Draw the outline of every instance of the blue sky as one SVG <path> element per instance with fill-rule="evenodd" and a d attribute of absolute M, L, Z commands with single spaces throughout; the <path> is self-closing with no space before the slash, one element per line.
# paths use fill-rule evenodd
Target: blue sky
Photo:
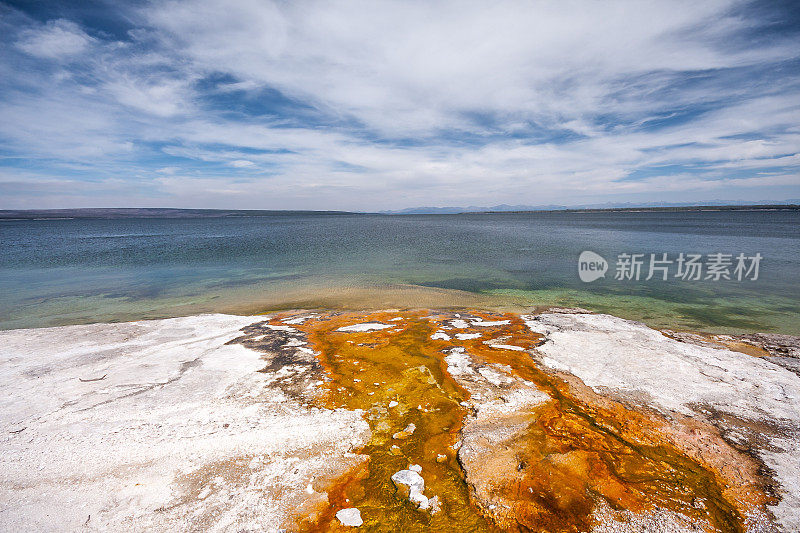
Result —
<path fill-rule="evenodd" d="M 119 207 L 185 207 L 382 210 L 414 206 L 579 204 L 611 202 L 778 201 L 800 198 L 800 7 L 797 2 L 687 1 L 539 1 L 273 2 L 262 0 L 203 0 L 143 2 L 0 2 L 0 208 Z"/>

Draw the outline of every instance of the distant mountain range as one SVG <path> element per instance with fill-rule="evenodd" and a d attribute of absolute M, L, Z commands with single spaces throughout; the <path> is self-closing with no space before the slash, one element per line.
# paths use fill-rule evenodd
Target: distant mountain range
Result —
<path fill-rule="evenodd" d="M 296 210 L 236 210 L 214 209 L 148 208 L 76 208 L 70 209 L 0 210 L 0 220 L 71 219 L 119 219 L 142 218 L 213 218 L 236 217 L 260 217 L 298 215 L 362 215 L 371 213 L 363 212 Z M 640 204 L 630 203 L 616 203 L 590 204 L 574 206 L 548 205 L 510 205 L 504 204 L 488 207 L 471 206 L 463 207 L 418 207 L 392 211 L 383 211 L 371 214 L 396 215 L 486 213 L 545 211 L 611 211 L 634 210 L 656 210 L 661 211 L 715 209 L 731 210 L 746 209 L 800 209 L 800 199 L 793 199 L 780 202 L 765 201 L 757 202 L 743 202 L 665 203 Z"/>
<path fill-rule="evenodd" d="M 236 217 L 282 216 L 295 214 L 306 215 L 337 215 L 356 214 L 351 212 L 336 211 L 244 210 L 196 209 L 157 208 L 77 208 L 73 209 L 17 210 L 0 210 L 0 219 L 52 219 L 65 218 L 98 219 L 149 218 L 213 218 Z"/>
<path fill-rule="evenodd" d="M 800 207 L 800 199 L 790 199 L 783 201 L 724 201 L 720 200 L 703 202 L 688 203 L 669 203 L 665 202 L 643 203 L 616 203 L 588 204 L 571 206 L 555 205 L 512 205 L 504 204 L 487 207 L 472 206 L 462 207 L 417 207 L 388 211 L 380 211 L 381 214 L 399 215 L 418 214 L 450 214 L 473 213 L 502 212 L 552 211 L 599 210 L 634 210 L 638 209 L 659 210 L 668 210 L 672 209 L 689 210 L 696 208 L 707 208 L 711 207 L 736 209 L 749 208 Z"/>

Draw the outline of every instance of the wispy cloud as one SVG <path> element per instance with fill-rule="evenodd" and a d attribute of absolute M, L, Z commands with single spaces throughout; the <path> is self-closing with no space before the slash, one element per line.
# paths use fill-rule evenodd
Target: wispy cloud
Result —
<path fill-rule="evenodd" d="M 42 27 L 22 31 L 16 45 L 23 51 L 33 56 L 50 59 L 58 59 L 81 54 L 91 47 L 94 40 L 88 35 L 75 23 L 67 20 L 60 19 L 51 21 Z"/>
<path fill-rule="evenodd" d="M 800 196 L 800 53 L 796 46 L 799 24 L 786 24 L 783 8 L 733 0 L 632 2 L 282 2 L 205 0 L 154 2 L 88 19 L 47 10 L 0 8 L 0 92 L 0 186 L 15 193 L 4 195 L 0 207 L 83 205 L 153 205 L 233 207 L 379 209 L 417 205 L 581 203 L 585 201 L 687 199 L 780 199 Z M 44 194 L 41 182 L 75 184 L 68 195 Z"/>

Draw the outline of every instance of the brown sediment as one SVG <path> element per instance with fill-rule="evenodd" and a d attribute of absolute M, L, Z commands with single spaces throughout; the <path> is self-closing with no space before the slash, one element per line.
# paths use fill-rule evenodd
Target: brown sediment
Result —
<path fill-rule="evenodd" d="M 675 331 L 666 329 L 660 331 L 666 336 L 672 339 L 696 345 L 723 349 L 727 349 L 756 357 L 767 357 L 771 355 L 766 349 L 754 342 L 729 335 L 716 334 L 701 332 L 693 332 Z"/>
<path fill-rule="evenodd" d="M 450 289 L 398 283 L 343 285 L 312 285 L 305 280 L 303 282 L 275 285 L 256 285 L 231 291 L 231 295 L 206 307 L 193 308 L 192 312 L 209 311 L 242 314 L 257 314 L 295 310 L 320 309 L 339 311 L 373 312 L 390 308 L 491 309 L 514 311 L 528 310 L 529 306 L 509 297 Z"/>
<path fill-rule="evenodd" d="M 528 354 L 510 347 L 532 351 L 542 338 L 529 330 L 516 314 L 471 313 L 469 319 L 509 323 L 456 329 L 449 325 L 454 315 L 409 310 L 401 313 L 327 313 L 294 326 L 306 333 L 327 375 L 319 402 L 326 408 L 364 409 L 374 436 L 362 452 L 370 461 L 338 480 L 328 494 L 329 506 L 313 521 L 306 521 L 300 528 L 307 531 L 335 531 L 344 528 L 334 519 L 337 509 L 359 507 L 366 529 L 378 531 L 589 531 L 596 525 L 598 505 L 615 513 L 643 513 L 662 510 L 680 515 L 690 522 L 721 531 L 745 531 L 745 511 L 763 506 L 765 500 L 746 466 L 726 472 L 724 461 L 705 461 L 716 451 L 722 457 L 736 457 L 736 451 L 720 445 L 725 442 L 699 426 L 682 425 L 680 430 L 651 414 L 639 413 L 614 401 L 598 396 L 579 383 L 542 370 Z M 548 399 L 530 411 L 511 414 L 519 428 L 509 431 L 495 447 L 471 447 L 471 451 L 488 460 L 463 466 L 458 461 L 458 440 L 464 435 L 497 429 L 470 421 L 469 392 L 447 372 L 446 351 L 458 345 L 477 363 L 503 369 L 546 394 Z M 422 465 L 426 497 L 438 496 L 442 510 L 434 514 L 419 510 L 396 492 L 390 477 L 410 464 Z M 339 327 L 375 321 L 392 327 L 366 332 L 338 332 Z M 457 340 L 432 340 L 431 335 L 442 328 L 448 334 L 481 332 L 481 338 Z M 411 423 L 416 429 L 395 439 Z M 711 452 L 702 448 L 712 442 Z M 503 425 L 502 417 L 492 422 Z"/>

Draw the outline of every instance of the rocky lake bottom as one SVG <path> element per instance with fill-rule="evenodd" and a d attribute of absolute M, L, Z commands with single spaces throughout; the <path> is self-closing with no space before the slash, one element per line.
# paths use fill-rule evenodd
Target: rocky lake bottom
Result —
<path fill-rule="evenodd" d="M 504 531 L 593 532 L 706 531 L 767 532 L 800 530 L 800 346 L 798 337 L 773 334 L 728 335 L 652 329 L 640 323 L 577 309 L 554 308 L 525 313 L 417 309 L 368 312 L 302 310 L 255 316 L 209 314 L 160 320 L 0 331 L 0 422 L 4 452 L 0 460 L 0 528 L 8 530 L 352 531 Z"/>

